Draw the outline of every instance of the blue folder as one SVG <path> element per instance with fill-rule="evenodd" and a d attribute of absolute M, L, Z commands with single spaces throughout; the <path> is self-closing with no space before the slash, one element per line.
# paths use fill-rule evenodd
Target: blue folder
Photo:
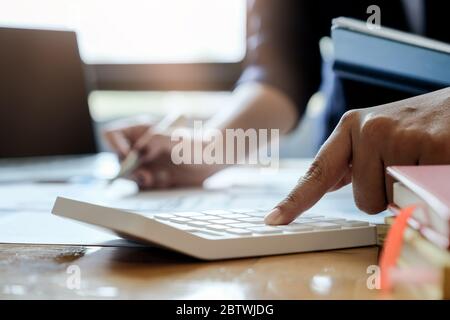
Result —
<path fill-rule="evenodd" d="M 433 91 L 450 86 L 450 45 L 445 43 L 384 27 L 376 28 L 361 21 L 347 18 L 338 18 L 333 20 L 332 35 L 334 50 L 334 70 L 340 77 L 389 87 L 416 94 Z"/>

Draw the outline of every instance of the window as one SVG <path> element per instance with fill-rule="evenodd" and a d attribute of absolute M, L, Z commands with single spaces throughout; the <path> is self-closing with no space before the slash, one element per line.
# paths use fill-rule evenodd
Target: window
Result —
<path fill-rule="evenodd" d="M 125 91 L 93 91 L 89 97 L 89 101 L 90 111 L 93 118 L 97 123 L 105 123 L 111 120 L 126 117 L 144 114 L 154 117 L 155 119 L 162 118 L 165 114 L 173 112 L 179 112 L 192 119 L 207 119 L 216 113 L 220 111 L 223 107 L 232 103 L 232 95 L 228 92 L 219 92 L 215 91 L 203 92 L 194 91 L 190 92 L 172 91 Z"/>
<path fill-rule="evenodd" d="M 236 62 L 241 60 L 245 51 L 245 2 L 241 0 L 0 0 L 0 24 L 16 26 L 72 29 L 77 31 L 82 58 L 87 64 L 123 63 L 153 63 Z"/>
<path fill-rule="evenodd" d="M 96 89 L 169 90 L 219 90 L 228 89 L 237 78 L 240 71 L 240 63 L 245 53 L 245 0 L 0 0 L 0 26 L 72 29 L 77 32 L 81 57 L 94 76 Z"/>

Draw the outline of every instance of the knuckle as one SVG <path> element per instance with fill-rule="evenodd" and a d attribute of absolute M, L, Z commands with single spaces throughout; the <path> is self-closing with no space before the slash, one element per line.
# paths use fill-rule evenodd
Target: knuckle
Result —
<path fill-rule="evenodd" d="M 294 189 L 275 207 L 283 211 L 291 212 L 291 211 L 296 209 L 300 205 L 302 201 L 301 196 L 297 191 L 297 188 Z"/>
<path fill-rule="evenodd" d="M 294 191 L 293 191 L 287 195 L 283 202 L 284 204 L 293 205 L 297 204 L 299 202 L 299 198 L 297 194 L 294 189 Z"/>
<path fill-rule="evenodd" d="M 365 116 L 365 117 L 361 125 L 360 131 L 360 135 L 362 139 L 366 139 L 371 141 L 375 140 L 379 141 L 379 138 L 383 136 L 390 131 L 392 125 L 392 121 L 390 118 L 382 116 L 374 116 L 373 114 L 369 114 Z"/>
<path fill-rule="evenodd" d="M 340 124 L 338 125 L 345 126 L 350 126 L 354 123 L 358 121 L 360 117 L 360 113 L 359 110 L 355 109 L 354 110 L 350 110 L 344 113 L 345 114 L 341 117 Z"/>
<path fill-rule="evenodd" d="M 318 157 L 315 159 L 306 173 L 301 179 L 300 183 L 302 183 L 312 181 L 318 183 L 316 182 L 321 182 L 324 180 L 325 174 L 325 167 L 326 167 L 324 158 L 323 157 Z"/>

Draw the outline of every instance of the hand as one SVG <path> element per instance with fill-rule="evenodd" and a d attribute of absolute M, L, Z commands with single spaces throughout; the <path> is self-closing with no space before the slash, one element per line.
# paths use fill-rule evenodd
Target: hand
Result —
<path fill-rule="evenodd" d="M 392 179 L 386 175 L 386 167 L 394 165 L 423 165 L 450 164 L 450 87 L 443 90 L 397 102 L 371 108 L 350 111 L 345 114 L 332 134 L 319 151 L 312 165 L 293 190 L 265 219 L 266 223 L 274 225 L 289 223 L 302 213 L 310 208 L 326 193 L 352 183 L 354 199 L 358 208 L 370 214 L 374 214 L 383 211 L 392 200 Z"/>
<path fill-rule="evenodd" d="M 120 159 L 124 159 L 132 149 L 138 151 L 140 155 L 140 166 L 131 174 L 130 178 L 138 183 L 140 188 L 144 189 L 155 188 L 163 188 L 201 185 L 205 179 L 220 169 L 218 166 L 204 165 L 191 165 L 187 164 L 175 165 L 171 159 L 171 152 L 173 145 L 169 132 L 158 132 L 153 129 L 156 127 L 149 123 L 138 121 L 134 124 L 129 121 L 120 121 L 109 126 L 104 133 L 104 137 L 111 147 L 118 155 Z"/>

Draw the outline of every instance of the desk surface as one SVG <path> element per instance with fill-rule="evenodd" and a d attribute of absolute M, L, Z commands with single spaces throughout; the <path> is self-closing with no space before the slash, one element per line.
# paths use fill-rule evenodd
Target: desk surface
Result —
<path fill-rule="evenodd" d="M 370 247 L 322 252 L 211 262 L 202 262 L 168 251 L 152 248 L 143 249 L 133 248 L 55 246 L 0 244 L 0 298 L 7 299 L 37 298 L 44 299 L 81 299 L 109 298 L 136 299 L 377 299 L 381 298 L 379 290 L 369 290 L 366 285 L 368 276 L 367 271 L 368 266 L 377 264 L 379 247 Z M 70 265 L 76 265 L 73 270 L 80 271 L 80 289 L 69 289 L 67 283 L 75 284 L 67 270 Z"/>
<path fill-rule="evenodd" d="M 159 249 L 38 245 L 0 244 L 0 298 L 8 299 L 19 298 L 59 299 L 78 298 L 84 299 L 107 298 L 140 299 L 347 299 L 380 299 L 380 291 L 367 289 L 367 268 L 378 263 L 379 247 L 372 247 L 256 258 L 211 262 L 202 262 L 172 252 Z M 295 174 L 290 171 L 279 177 L 284 184 L 290 178 L 294 184 L 307 162 L 296 161 L 290 166 L 300 172 Z M 67 282 L 74 284 L 72 274 L 67 273 L 68 269 L 76 272 L 78 266 L 81 276 L 81 289 L 68 289 Z M 8 191 L 12 198 L 15 194 L 28 194 L 23 191 L 11 190 L 9 185 L 4 191 Z M 42 195 L 33 189 L 34 198 L 41 199 Z M 263 181 L 259 172 L 256 181 Z M 49 199 L 48 191 L 44 188 L 45 196 Z M 57 192 L 61 193 L 61 186 L 57 186 Z M 275 183 L 272 175 L 269 183 Z M 351 197 L 351 189 L 347 196 Z M 74 265 L 76 269 L 69 269 Z"/>

